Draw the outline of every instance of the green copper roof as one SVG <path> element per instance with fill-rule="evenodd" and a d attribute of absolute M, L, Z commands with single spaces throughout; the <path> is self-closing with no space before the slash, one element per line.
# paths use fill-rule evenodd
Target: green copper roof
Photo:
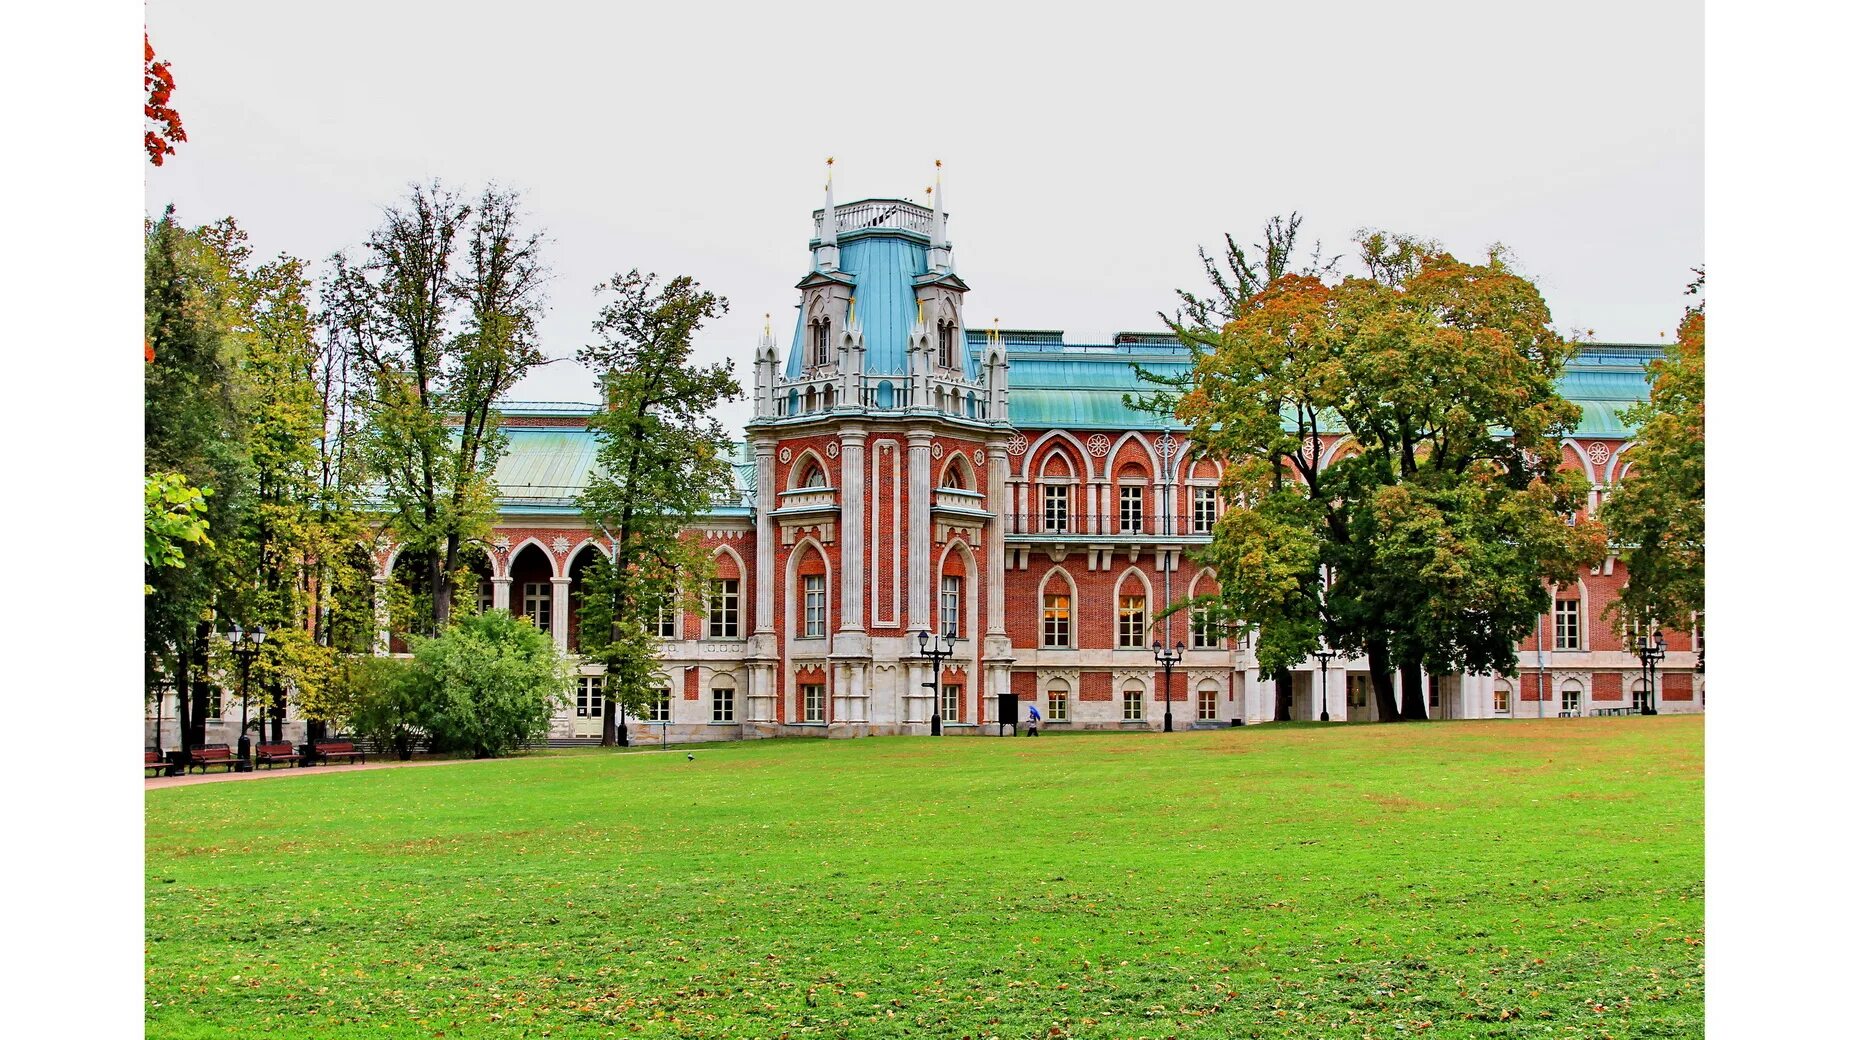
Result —
<path fill-rule="evenodd" d="M 576 497 L 586 485 L 595 465 L 597 447 L 595 434 L 583 427 L 502 427 L 508 441 L 493 476 L 503 508 L 577 512 Z M 755 458 L 743 444 L 732 444 L 731 457 L 734 473 L 734 496 L 719 506 L 714 513 L 722 515 L 749 501 L 756 489 Z M 593 408 L 589 406 L 562 406 L 557 403 L 525 403 L 503 406 L 503 414 L 555 415 L 588 413 L 561 410 L 565 407 Z M 534 410 L 515 412 L 511 409 L 529 407 Z"/>
<path fill-rule="evenodd" d="M 840 272 L 852 278 L 854 315 L 866 339 L 865 372 L 871 376 L 896 376 L 908 374 L 907 341 L 919 309 L 913 280 L 928 270 L 927 246 L 914 237 L 896 232 L 888 234 L 865 234 L 840 240 Z M 799 308 L 799 317 L 786 364 L 786 377 L 795 378 L 801 374 L 808 320 L 805 308 Z M 838 348 L 842 329 L 834 330 L 835 344 Z"/>

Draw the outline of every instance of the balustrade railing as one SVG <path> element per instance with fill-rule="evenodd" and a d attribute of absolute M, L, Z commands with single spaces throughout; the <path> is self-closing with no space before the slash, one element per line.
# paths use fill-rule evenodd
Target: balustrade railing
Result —
<path fill-rule="evenodd" d="M 1168 537 L 1208 537 L 1210 530 L 1196 527 L 1190 517 L 1143 516 L 1139 519 L 1127 519 L 1120 514 L 1081 514 L 1011 513 L 1004 516 L 1006 534 L 1016 535 L 1133 536 Z"/>
<path fill-rule="evenodd" d="M 933 215 L 931 210 L 914 203 L 897 200 L 868 200 L 836 207 L 836 220 L 837 234 L 874 227 L 892 228 L 928 235 L 932 232 Z M 823 218 L 822 211 L 815 213 L 815 237 L 821 237 Z"/>

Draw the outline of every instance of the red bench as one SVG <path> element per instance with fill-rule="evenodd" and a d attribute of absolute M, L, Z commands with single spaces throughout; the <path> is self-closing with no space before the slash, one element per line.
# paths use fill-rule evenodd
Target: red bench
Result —
<path fill-rule="evenodd" d="M 213 766 L 224 766 L 228 772 L 238 767 L 239 763 L 227 744 L 205 744 L 192 749 L 188 756 L 187 770 L 197 767 L 203 772 Z"/>
<path fill-rule="evenodd" d="M 363 763 L 366 755 L 352 741 L 323 741 L 315 743 L 314 754 L 324 765 L 333 757 L 342 757 L 350 762 L 356 759 Z"/>
<path fill-rule="evenodd" d="M 261 743 L 256 746 L 256 763 L 272 767 L 281 763 L 296 764 L 300 758 L 292 744 L 285 742 Z"/>
<path fill-rule="evenodd" d="M 146 749 L 144 753 L 144 766 L 146 770 L 155 771 L 164 772 L 167 767 L 162 755 L 158 750 Z"/>

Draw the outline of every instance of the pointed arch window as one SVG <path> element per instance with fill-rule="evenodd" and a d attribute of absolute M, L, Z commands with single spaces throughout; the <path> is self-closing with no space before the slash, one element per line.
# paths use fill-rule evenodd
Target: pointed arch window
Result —
<path fill-rule="evenodd" d="M 815 367 L 827 365 L 831 357 L 831 338 L 832 330 L 831 319 L 825 317 L 811 323 L 811 364 Z"/>
<path fill-rule="evenodd" d="M 956 327 L 950 322 L 940 321 L 937 326 L 938 343 L 937 348 L 937 363 L 939 367 L 948 368 L 956 367 L 955 335 Z"/>

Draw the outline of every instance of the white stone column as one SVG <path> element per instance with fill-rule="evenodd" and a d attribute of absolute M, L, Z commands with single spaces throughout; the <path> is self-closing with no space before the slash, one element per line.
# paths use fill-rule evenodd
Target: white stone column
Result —
<path fill-rule="evenodd" d="M 840 497 L 841 511 L 841 629 L 852 632 L 865 631 L 866 486 L 865 430 L 857 426 L 844 426 L 841 431 L 841 457 L 842 471 Z"/>
<path fill-rule="evenodd" d="M 774 466 L 775 444 L 767 438 L 753 442 L 756 460 L 757 502 L 755 523 L 756 545 L 755 573 L 751 576 L 755 599 L 753 633 L 774 633 L 775 549 L 775 524 L 770 514 L 776 507 L 776 488 Z"/>
<path fill-rule="evenodd" d="M 372 579 L 374 587 L 374 615 L 376 631 L 375 642 L 375 654 L 381 656 L 390 655 L 390 617 L 387 596 L 389 576 L 384 574 L 375 574 Z"/>
<path fill-rule="evenodd" d="M 1006 533 L 1004 509 L 1008 470 L 1007 441 L 995 441 L 988 446 L 988 493 L 984 502 L 992 512 L 986 531 L 987 634 L 1005 636 L 1005 551 Z"/>
<path fill-rule="evenodd" d="M 552 610 L 552 634 L 555 645 L 562 653 L 568 651 L 570 592 L 571 579 L 567 576 L 551 578 Z"/>
<path fill-rule="evenodd" d="M 511 609 L 511 591 L 512 581 L 511 577 L 495 577 L 491 579 L 493 584 L 492 597 L 492 608 L 496 610 L 507 611 Z"/>
<path fill-rule="evenodd" d="M 931 505 L 930 452 L 933 436 L 928 428 L 907 430 L 908 469 L 907 477 L 908 517 L 907 560 L 907 627 L 910 632 L 930 628 L 931 552 L 930 509 Z"/>

